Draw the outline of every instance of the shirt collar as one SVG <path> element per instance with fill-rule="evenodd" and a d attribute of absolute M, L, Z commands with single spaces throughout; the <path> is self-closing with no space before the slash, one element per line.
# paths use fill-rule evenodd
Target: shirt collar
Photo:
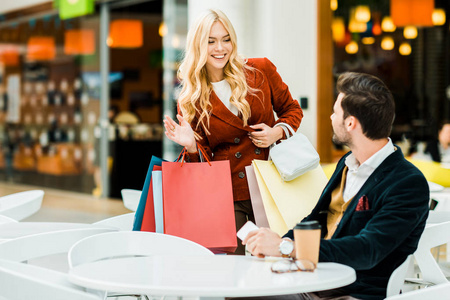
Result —
<path fill-rule="evenodd" d="M 388 138 L 388 141 L 386 145 L 364 162 L 361 166 L 366 166 L 375 169 L 391 154 L 395 151 L 395 148 L 390 138 Z M 353 153 L 352 153 L 346 158 L 345 163 L 348 167 L 350 171 L 354 171 L 358 169 L 360 166 Z"/>

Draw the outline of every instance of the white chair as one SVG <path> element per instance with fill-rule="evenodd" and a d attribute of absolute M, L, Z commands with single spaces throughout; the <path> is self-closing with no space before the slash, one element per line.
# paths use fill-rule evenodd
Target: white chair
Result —
<path fill-rule="evenodd" d="M 435 300 L 444 299 L 450 299 L 450 283 L 444 283 L 446 284 L 441 284 L 429 287 L 416 290 L 386 298 L 386 300 L 420 300 L 437 299 Z"/>
<path fill-rule="evenodd" d="M 431 251 L 432 248 L 445 244 L 450 242 L 450 221 L 439 223 L 428 223 L 419 241 L 418 247 L 414 254 L 415 259 L 422 275 L 422 280 L 427 283 L 436 284 L 447 283 L 448 281 L 446 277 Z"/>
<path fill-rule="evenodd" d="M 409 255 L 403 263 L 398 267 L 394 270 L 389 279 L 387 287 L 387 293 L 386 291 L 387 297 L 400 294 L 402 292 L 409 291 L 414 288 L 410 285 L 405 285 L 405 279 L 414 272 L 414 260 L 413 255 Z"/>
<path fill-rule="evenodd" d="M 162 255 L 176 255 L 181 253 L 184 255 L 214 255 L 210 250 L 196 243 L 179 237 L 163 234 L 149 232 L 131 231 L 120 231 L 101 234 L 85 238 L 76 243 L 70 250 L 68 255 L 69 265 L 70 268 L 87 263 L 105 259 L 112 259 L 117 257 Z M 141 297 L 134 295 L 112 293 L 108 293 L 108 297 L 134 296 Z"/>
<path fill-rule="evenodd" d="M 17 220 L 1 215 L 0 216 L 0 224 L 3 224 L 13 222 L 17 222 Z"/>
<path fill-rule="evenodd" d="M 136 211 L 137 208 L 139 203 L 142 191 L 141 190 L 131 189 L 122 189 L 121 192 L 122 197 L 124 205 L 126 208 L 132 211 Z"/>
<path fill-rule="evenodd" d="M 389 280 L 387 288 L 387 297 L 400 294 L 400 292 L 411 291 L 416 285 L 425 286 L 443 281 L 441 274 L 444 274 L 443 266 L 436 261 L 431 252 L 431 248 L 438 247 L 442 244 L 446 244 L 446 240 L 450 241 L 450 237 L 446 239 L 444 235 L 431 237 L 441 227 L 433 227 L 436 226 L 449 226 L 444 224 L 450 221 L 450 212 L 442 212 L 430 211 L 427 220 L 427 224 L 419 242 L 418 248 L 414 254 L 409 256 L 402 265 L 399 266 L 392 274 Z M 416 274 L 421 274 L 422 279 L 416 278 Z M 417 266 L 415 267 L 414 262 L 417 261 Z M 439 248 L 438 251 L 437 256 L 439 256 Z"/>
<path fill-rule="evenodd" d="M 130 213 L 112 217 L 93 223 L 93 225 L 98 225 L 115 227 L 121 230 L 129 231 L 133 230 L 133 226 L 135 213 L 133 212 L 134 213 Z"/>
<path fill-rule="evenodd" d="M 81 264 L 108 258 L 131 256 L 170 255 L 171 254 L 176 255 L 182 253 L 185 255 L 214 255 L 210 250 L 194 242 L 175 236 L 150 232 L 132 231 L 119 231 L 100 234 L 84 238 L 73 245 L 68 255 L 70 269 Z"/>
<path fill-rule="evenodd" d="M 35 266 L 12 261 L 0 260 L 0 298 L 11 300 L 35 299 L 56 300 L 99 300 L 104 298 L 87 292 L 82 288 L 70 283 L 67 278 L 67 274 Z"/>
<path fill-rule="evenodd" d="M 429 215 L 427 219 L 427 224 L 432 224 L 441 223 L 445 222 L 450 221 L 450 211 L 429 211 Z M 446 276 L 450 276 L 450 263 L 448 262 L 441 262 L 440 260 L 441 250 L 441 246 L 439 246 L 434 249 L 435 251 L 435 255 L 437 259 L 436 259 L 440 266 L 443 270 L 446 275 Z M 448 244 L 446 248 L 446 255 L 447 259 L 450 259 L 450 244 Z"/>
<path fill-rule="evenodd" d="M 19 221 L 24 219 L 32 215 L 37 212 L 40 208 L 42 204 L 42 200 L 44 195 L 44 191 L 40 190 L 33 190 L 11 194 L 6 196 L 0 197 L 0 215 L 2 215 Z"/>
<path fill-rule="evenodd" d="M 68 253 L 71 247 L 78 241 L 86 237 L 102 233 L 114 231 L 114 229 L 106 228 L 83 228 L 79 229 L 75 229 L 56 231 L 30 235 L 8 240 L 0 243 L 0 259 L 19 262 L 29 261 L 34 259 L 52 256 L 63 253 Z M 68 270 L 67 254 L 64 257 L 65 258 L 66 270 Z"/>

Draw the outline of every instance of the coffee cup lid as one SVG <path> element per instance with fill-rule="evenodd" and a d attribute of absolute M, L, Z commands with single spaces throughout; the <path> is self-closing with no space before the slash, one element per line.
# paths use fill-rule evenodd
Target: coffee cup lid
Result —
<path fill-rule="evenodd" d="M 321 224 L 320 226 L 319 222 L 314 220 L 315 221 L 307 221 L 299 223 L 293 228 L 295 229 L 321 229 Z"/>

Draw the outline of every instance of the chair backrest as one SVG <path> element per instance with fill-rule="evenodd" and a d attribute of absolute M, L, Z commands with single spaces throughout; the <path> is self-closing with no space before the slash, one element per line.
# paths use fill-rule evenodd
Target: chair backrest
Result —
<path fill-rule="evenodd" d="M 400 294 L 400 292 L 404 291 L 404 286 L 405 280 L 410 272 L 409 271 L 413 270 L 414 266 L 414 259 L 413 255 L 409 255 L 403 263 L 394 270 L 389 279 L 387 287 L 387 291 L 386 293 L 388 297 L 391 296 Z"/>
<path fill-rule="evenodd" d="M 1 215 L 0 216 L 0 224 L 8 223 L 13 222 L 17 222 L 17 220 Z"/>
<path fill-rule="evenodd" d="M 210 250 L 194 242 L 178 237 L 169 235 L 150 232 L 128 231 L 120 231 L 101 234 L 85 238 L 76 243 L 70 250 L 68 256 L 70 269 L 81 264 L 108 258 L 131 256 L 148 256 L 162 254 L 166 254 L 201 255 L 214 255 Z"/>
<path fill-rule="evenodd" d="M 423 280 L 435 284 L 446 283 L 448 281 L 431 252 L 432 248 L 445 244 L 450 241 L 450 221 L 432 224 L 427 224 L 419 242 L 418 247 L 414 254 L 414 257 L 421 272 Z"/>
<path fill-rule="evenodd" d="M 416 290 L 386 298 L 386 300 L 417 300 L 440 299 L 448 299 L 450 294 L 450 283 L 443 283 L 445 284 L 440 284 L 433 286 Z"/>
<path fill-rule="evenodd" d="M 40 208 L 42 204 L 42 200 L 44 195 L 44 191 L 40 190 L 33 190 L 29 191 L 21 192 L 1 197 L 0 198 L 0 215 L 3 215 L 19 221 L 24 219 L 28 217 L 37 212 Z"/>
<path fill-rule="evenodd" d="M 114 227 L 120 230 L 130 231 L 133 230 L 133 225 L 135 213 L 133 212 L 134 213 L 130 213 L 112 217 L 93 223 L 93 225 L 109 226 Z"/>
<path fill-rule="evenodd" d="M 0 259 L 4 259 L 12 261 L 21 262 L 37 258 L 63 253 L 67 253 L 76 242 L 86 237 L 102 233 L 114 231 L 114 229 L 104 228 L 82 228 L 80 229 L 75 229 L 56 231 L 30 235 L 9 240 L 0 243 Z"/>
<path fill-rule="evenodd" d="M 131 189 L 122 189 L 121 192 L 122 197 L 124 205 L 126 208 L 132 211 L 136 211 L 137 208 L 139 203 L 140 197 L 142 192 L 141 190 Z"/>
<path fill-rule="evenodd" d="M 35 299 L 58 300 L 99 300 L 103 298 L 92 293 L 85 292 L 83 288 L 70 283 L 67 278 L 67 274 L 35 266 L 12 261 L 0 260 L 0 298 L 11 300 Z"/>

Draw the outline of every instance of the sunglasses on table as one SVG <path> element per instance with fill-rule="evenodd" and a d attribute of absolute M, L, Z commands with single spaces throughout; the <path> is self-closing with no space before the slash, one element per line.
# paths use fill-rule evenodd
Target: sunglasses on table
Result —
<path fill-rule="evenodd" d="M 314 263 L 308 260 L 296 260 L 292 258 L 288 258 L 290 259 L 285 259 L 279 260 L 273 263 L 271 267 L 271 271 L 275 273 L 279 273 L 302 272 L 312 272 L 315 270 L 316 266 Z"/>

